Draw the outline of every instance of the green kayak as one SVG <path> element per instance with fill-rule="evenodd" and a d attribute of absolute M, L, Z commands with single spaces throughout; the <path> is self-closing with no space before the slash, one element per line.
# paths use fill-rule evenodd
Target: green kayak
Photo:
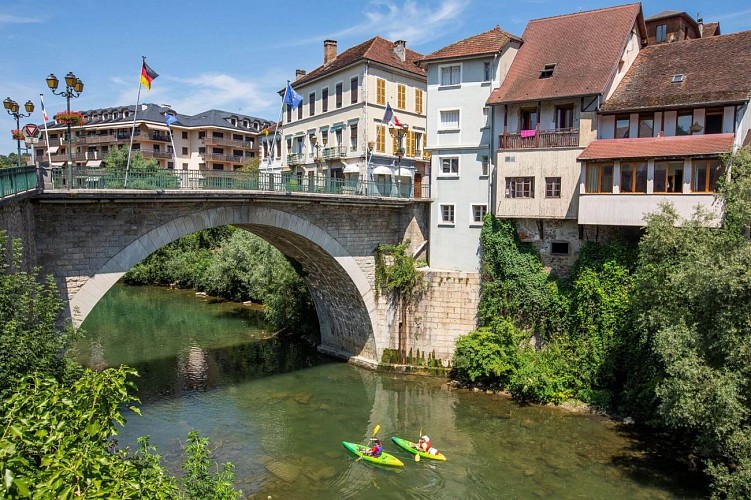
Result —
<path fill-rule="evenodd" d="M 427 452 L 419 451 L 416 447 L 416 443 L 412 442 L 408 440 L 394 436 L 390 439 L 397 445 L 407 451 L 413 454 L 417 454 L 424 458 L 432 459 L 433 460 L 446 461 L 447 457 L 440 452 L 433 454 Z"/>
<path fill-rule="evenodd" d="M 354 454 L 366 461 L 376 464 L 385 466 L 400 467 L 404 465 L 399 459 L 383 451 L 379 457 L 375 457 L 363 454 L 363 453 L 371 448 L 360 444 L 342 441 L 343 446 Z"/>

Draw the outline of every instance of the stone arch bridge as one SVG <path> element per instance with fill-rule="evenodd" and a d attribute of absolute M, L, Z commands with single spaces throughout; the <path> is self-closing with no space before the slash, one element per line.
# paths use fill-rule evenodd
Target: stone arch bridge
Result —
<path fill-rule="evenodd" d="M 386 348 L 395 348 L 394 313 L 387 302 L 376 298 L 374 278 L 374 250 L 379 243 L 395 244 L 409 239 L 414 253 L 424 256 L 429 220 L 429 201 L 417 199 L 350 199 L 346 197 L 291 193 L 128 191 L 43 191 L 29 199 L 27 222 L 32 225 L 34 262 L 46 273 L 54 275 L 69 304 L 67 314 L 79 325 L 110 287 L 127 271 L 150 254 L 174 240 L 199 230 L 231 224 L 258 235 L 300 264 L 317 311 L 321 332 L 321 351 L 367 364 L 377 363 Z"/>

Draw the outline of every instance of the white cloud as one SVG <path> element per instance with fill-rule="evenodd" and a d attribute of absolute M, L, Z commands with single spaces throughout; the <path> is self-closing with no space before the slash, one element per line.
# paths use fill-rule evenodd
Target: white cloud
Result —
<path fill-rule="evenodd" d="M 0 24 L 26 24 L 39 23 L 42 21 L 38 18 L 24 17 L 16 16 L 7 14 L 0 13 Z"/>

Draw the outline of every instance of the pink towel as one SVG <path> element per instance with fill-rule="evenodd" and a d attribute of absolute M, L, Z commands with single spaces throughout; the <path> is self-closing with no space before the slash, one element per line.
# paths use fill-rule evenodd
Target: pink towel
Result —
<path fill-rule="evenodd" d="M 533 137 L 537 134 L 535 129 L 530 129 L 528 130 L 521 130 L 520 135 L 522 138 L 526 138 Z"/>

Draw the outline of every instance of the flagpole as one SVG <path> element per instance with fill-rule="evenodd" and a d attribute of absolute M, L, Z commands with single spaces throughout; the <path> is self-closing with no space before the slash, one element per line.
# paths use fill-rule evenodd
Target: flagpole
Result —
<path fill-rule="evenodd" d="M 135 129 L 136 122 L 138 109 L 140 104 L 140 97 L 142 85 L 140 74 L 139 75 L 139 85 L 138 89 L 137 102 L 134 111 L 134 116 L 132 126 L 131 136 L 130 141 L 128 152 L 124 182 L 124 186 L 122 187 L 127 187 L 128 176 L 129 172 L 129 168 L 131 161 L 131 155 L 132 147 L 134 139 Z M 143 64 L 145 64 L 145 56 L 142 56 L 142 65 L 141 67 L 143 71 Z"/>
<path fill-rule="evenodd" d="M 46 111 L 44 104 L 43 98 L 43 94 L 40 93 L 40 101 L 42 105 L 43 114 L 44 122 L 45 134 L 45 138 L 47 145 L 47 152 L 48 158 L 49 168 L 52 169 L 51 155 L 50 148 L 48 128 L 47 126 Z"/>
<path fill-rule="evenodd" d="M 280 126 L 282 122 L 283 114 L 284 110 L 285 100 L 284 96 L 282 96 L 282 100 L 280 108 L 279 119 L 276 126 L 274 135 L 267 163 L 268 163 L 267 171 L 271 169 L 272 165 L 272 160 L 275 154 L 275 147 L 277 136 L 281 133 Z M 287 86 L 291 82 L 287 79 Z M 285 88 L 285 95 L 286 93 L 286 86 Z"/>
<path fill-rule="evenodd" d="M 178 162 L 177 161 L 176 151 L 174 143 L 173 134 L 172 135 L 171 125 L 168 125 L 168 130 L 170 137 L 170 141 L 173 149 L 172 156 L 174 164 L 174 168 L 177 169 Z"/>

